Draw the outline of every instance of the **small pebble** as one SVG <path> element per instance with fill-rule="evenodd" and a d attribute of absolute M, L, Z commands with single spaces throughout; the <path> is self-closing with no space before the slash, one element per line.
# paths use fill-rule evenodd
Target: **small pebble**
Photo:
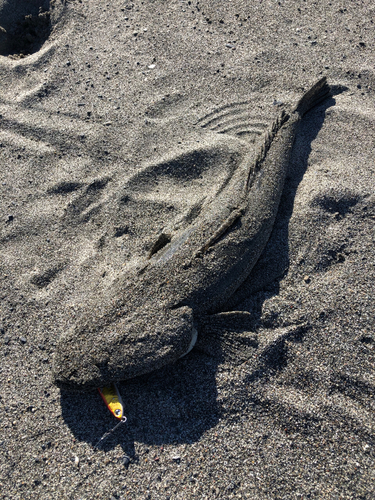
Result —
<path fill-rule="evenodd" d="M 305 277 L 304 275 L 304 279 L 305 283 L 310 283 L 311 281 L 310 277 L 307 275 Z"/>
<path fill-rule="evenodd" d="M 20 342 L 24 344 L 28 341 L 27 340 L 25 337 L 20 337 Z"/>
<path fill-rule="evenodd" d="M 125 455 L 124 455 L 121 460 L 122 464 L 127 468 L 128 468 L 131 460 L 129 456 Z"/>

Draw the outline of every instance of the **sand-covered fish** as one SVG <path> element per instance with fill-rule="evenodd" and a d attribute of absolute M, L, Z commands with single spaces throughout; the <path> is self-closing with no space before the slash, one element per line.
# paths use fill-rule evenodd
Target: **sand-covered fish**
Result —
<path fill-rule="evenodd" d="M 241 160 L 231 176 L 210 203 L 205 205 L 191 223 L 174 232 L 164 232 L 158 237 L 145 260 L 143 267 L 118 283 L 111 294 L 91 315 L 81 318 L 72 330 L 63 335 L 59 341 L 55 355 L 53 369 L 54 380 L 58 385 L 79 388 L 102 386 L 150 372 L 178 359 L 192 348 L 200 330 L 200 324 L 207 315 L 220 311 L 226 302 L 249 275 L 269 239 L 278 209 L 294 141 L 302 116 L 330 94 L 326 79 L 322 78 L 303 97 L 290 113 L 282 112 L 265 134 L 262 147 L 255 156 L 245 150 L 241 152 Z"/>

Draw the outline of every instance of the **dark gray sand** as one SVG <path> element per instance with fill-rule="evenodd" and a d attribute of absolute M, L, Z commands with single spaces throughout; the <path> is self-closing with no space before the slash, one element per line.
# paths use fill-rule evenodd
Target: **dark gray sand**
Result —
<path fill-rule="evenodd" d="M 87 2 L 40 2 L 41 11 L 20 13 L 20 19 L 10 22 L 5 0 L 0 2 L 0 151 L 1 179 L 0 342 L 1 356 L 0 427 L 0 498 L 138 499 L 241 498 L 373 498 L 375 494 L 374 334 L 375 106 L 374 8 L 371 2 L 209 1 Z M 168 164 L 188 151 L 207 151 L 216 140 L 242 141 L 256 150 L 265 128 L 320 77 L 327 76 L 333 96 L 305 116 L 293 150 L 290 169 L 271 239 L 249 278 L 228 303 L 225 312 L 203 325 L 198 345 L 188 356 L 148 375 L 119 384 L 128 420 L 94 451 L 93 446 L 116 423 L 95 390 L 83 393 L 61 390 L 52 384 L 52 362 L 58 339 L 114 289 L 118 279 L 140 266 L 160 232 L 194 210 L 204 197 L 214 196 L 226 173 L 226 156 L 220 156 L 196 178 L 190 175 L 146 175 L 151 166 Z"/>

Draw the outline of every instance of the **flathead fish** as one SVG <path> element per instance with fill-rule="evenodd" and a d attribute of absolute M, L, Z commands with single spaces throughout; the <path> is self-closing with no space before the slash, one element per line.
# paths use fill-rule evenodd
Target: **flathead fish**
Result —
<path fill-rule="evenodd" d="M 92 315 L 81 318 L 72 330 L 65 333 L 59 341 L 54 359 L 53 374 L 55 383 L 80 389 L 103 386 L 150 372 L 178 359 L 192 348 L 199 333 L 202 318 L 219 311 L 249 275 L 269 239 L 274 223 L 289 166 L 292 147 L 303 115 L 330 95 L 326 79 L 322 78 L 302 98 L 290 113 L 282 112 L 265 134 L 263 144 L 256 156 L 243 154 L 237 168 L 213 200 L 205 206 L 191 224 L 172 234 L 166 232 L 161 234 L 146 257 L 143 267 L 119 282 L 110 298 L 104 301 Z"/>

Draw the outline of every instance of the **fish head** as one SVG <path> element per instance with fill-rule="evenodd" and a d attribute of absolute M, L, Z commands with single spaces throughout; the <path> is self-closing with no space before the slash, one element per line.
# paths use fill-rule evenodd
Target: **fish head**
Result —
<path fill-rule="evenodd" d="M 82 321 L 61 337 L 58 343 L 53 362 L 53 373 L 54 383 L 62 388 L 83 390 L 107 385 L 113 382 L 117 382 L 148 373 L 175 361 L 184 355 L 192 348 L 196 338 L 196 333 L 192 310 L 186 306 L 158 310 L 151 305 L 129 314 L 110 315 L 95 321 Z"/>

